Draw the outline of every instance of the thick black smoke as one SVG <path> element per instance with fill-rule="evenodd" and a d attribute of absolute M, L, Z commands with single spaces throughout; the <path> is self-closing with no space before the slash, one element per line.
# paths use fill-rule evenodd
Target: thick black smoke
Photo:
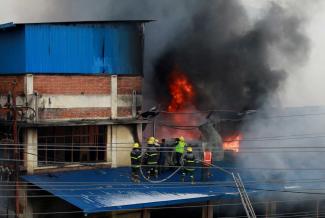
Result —
<path fill-rule="evenodd" d="M 286 59 L 289 63 L 296 64 L 301 63 L 306 57 L 308 49 L 308 40 L 302 31 L 303 19 L 291 14 L 276 4 L 271 4 L 266 14 L 257 22 L 252 24 L 247 17 L 244 9 L 239 1 L 225 0 L 217 0 L 215 1 L 198 1 L 197 10 L 187 18 L 191 20 L 182 26 L 183 31 L 177 33 L 175 38 L 158 58 L 155 63 L 155 79 L 156 96 L 159 100 L 163 99 L 164 103 L 168 102 L 168 76 L 175 66 L 186 72 L 193 83 L 197 92 L 196 105 L 199 109 L 233 109 L 237 110 L 250 109 L 255 109 L 261 106 L 269 95 L 278 90 L 286 79 L 288 73 L 275 63 L 271 63 L 272 55 L 277 55 L 277 59 Z"/>

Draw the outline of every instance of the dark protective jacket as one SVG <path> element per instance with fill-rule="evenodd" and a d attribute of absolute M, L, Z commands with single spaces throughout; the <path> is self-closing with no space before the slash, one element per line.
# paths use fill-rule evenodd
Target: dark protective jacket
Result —
<path fill-rule="evenodd" d="M 184 156 L 183 158 L 184 166 L 185 169 L 190 171 L 194 171 L 195 169 L 195 157 L 193 153 L 191 152 L 187 152 Z"/>
<path fill-rule="evenodd" d="M 133 148 L 130 154 L 131 158 L 131 163 L 132 167 L 138 167 L 136 168 L 140 167 L 141 163 L 141 156 L 142 158 L 141 152 L 142 154 L 141 149 L 137 148 Z"/>
<path fill-rule="evenodd" d="M 157 165 L 158 163 L 159 156 L 157 148 L 156 149 L 155 145 L 151 145 L 149 144 L 146 151 L 145 155 L 146 163 L 149 165 Z"/>

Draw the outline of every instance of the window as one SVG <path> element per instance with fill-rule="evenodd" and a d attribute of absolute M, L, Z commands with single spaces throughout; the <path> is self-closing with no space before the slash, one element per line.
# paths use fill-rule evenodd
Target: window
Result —
<path fill-rule="evenodd" d="M 106 155 L 106 126 L 80 126 L 76 127 L 54 127 L 38 128 L 38 166 L 62 165 L 71 163 L 86 162 L 104 162 Z"/>

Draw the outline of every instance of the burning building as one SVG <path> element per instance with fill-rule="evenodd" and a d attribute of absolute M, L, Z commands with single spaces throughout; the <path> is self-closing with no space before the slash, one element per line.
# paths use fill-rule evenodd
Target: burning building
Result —
<path fill-rule="evenodd" d="M 19 217 L 132 217 L 143 218 L 163 216 L 170 207 L 180 208 L 199 207 L 199 211 L 188 216 L 208 218 L 213 217 L 214 212 L 221 215 L 241 214 L 243 209 L 240 203 L 237 212 L 221 209 L 224 203 L 239 202 L 240 195 L 231 175 L 231 171 L 218 167 L 212 167 L 212 176 L 209 182 L 199 180 L 202 166 L 198 163 L 195 176 L 199 182 L 197 184 L 181 183 L 177 170 L 168 175 L 162 174 L 160 180 L 150 181 L 143 176 L 141 184 L 130 183 L 130 160 L 129 153 L 134 142 L 143 142 L 143 128 L 149 121 L 138 117 L 138 113 L 142 106 L 143 54 L 144 42 L 144 21 L 104 21 L 45 23 L 12 23 L 0 25 L 0 68 L 1 162 L 10 175 L 2 184 L 4 191 L 15 189 L 10 195 L 15 205 L 11 208 Z M 200 110 L 203 97 L 202 86 L 195 79 L 202 83 L 197 65 L 189 60 L 194 57 L 183 57 L 174 59 L 160 62 L 157 72 L 165 71 L 160 74 L 167 85 L 162 98 L 167 96 L 166 111 L 159 111 L 163 119 L 156 118 L 157 129 L 156 133 L 159 138 L 171 138 L 183 135 L 194 148 L 198 160 L 204 143 L 213 149 L 218 166 L 223 166 L 224 155 L 228 150 L 237 155 L 241 152 L 241 143 L 247 137 L 240 132 L 240 121 L 247 113 L 206 111 Z M 257 89 L 255 78 L 247 82 L 244 75 L 235 96 L 245 100 L 234 109 L 244 111 L 247 104 L 255 106 L 259 103 L 254 90 L 262 89 L 262 95 L 278 87 L 280 78 L 276 77 L 270 84 L 258 83 Z M 217 70 L 228 72 L 241 67 L 248 75 L 251 69 L 260 69 L 268 75 L 274 73 L 265 68 L 265 61 L 254 61 L 253 66 L 247 66 L 245 61 L 239 58 L 236 47 L 224 56 L 219 54 L 220 60 L 225 60 L 230 56 L 239 62 L 238 66 L 230 61 L 222 63 Z M 250 194 L 263 197 L 269 186 L 255 183 L 247 186 Z M 269 215 L 275 214 L 276 205 L 267 198 L 258 209 Z M 242 39 L 235 39 L 226 44 L 245 45 L 246 41 L 259 35 L 253 32 Z M 271 186 L 277 191 L 297 190 L 296 186 L 287 188 L 285 182 Z M 215 68 L 207 66 L 208 78 L 214 81 Z M 228 100 L 226 96 L 222 96 L 223 101 L 205 101 L 213 105 Z M 256 177 L 244 172 L 244 182 Z M 198 49 L 199 53 L 193 56 L 203 56 L 204 52 Z M 228 78 L 227 82 L 236 83 L 232 78 Z M 195 44 L 187 41 L 183 46 Z M 244 45 L 241 51 L 248 51 Z M 180 48 L 176 53 L 183 54 Z"/>

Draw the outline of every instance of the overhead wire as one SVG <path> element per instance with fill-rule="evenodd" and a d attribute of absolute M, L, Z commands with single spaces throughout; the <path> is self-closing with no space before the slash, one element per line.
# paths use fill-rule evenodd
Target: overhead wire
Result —
<path fill-rule="evenodd" d="M 214 207 L 235 206 L 241 206 L 241 203 L 219 203 L 217 204 L 211 204 L 189 205 L 175 206 L 153 207 L 149 207 L 145 208 L 145 209 L 153 211 L 157 210 L 176 209 L 197 208 L 210 207 Z M 315 214 L 321 215 L 317 217 L 322 217 L 325 212 L 325 211 L 308 211 L 304 212 L 297 212 L 277 213 L 266 215 L 262 214 L 256 215 L 259 217 L 275 217 L 273 216 L 280 217 L 296 217 L 299 215 L 317 215 Z M 66 214 L 74 214 L 78 213 L 85 214 L 85 212 L 80 210 L 77 210 L 73 211 L 64 211 L 42 212 L 32 212 L 28 214 L 35 215 L 45 215 Z M 288 201 L 275 201 L 255 202 L 251 203 L 254 205 L 258 204 L 279 203 L 285 203 L 290 202 L 290 200 Z M 236 218 L 247 217 L 245 216 L 220 216 L 218 217 L 229 218 Z M 136 211 L 139 209 L 126 209 L 122 211 L 124 211 L 128 212 L 132 211 Z M 9 213 L 0 213 L 0 217 L 1 216 L 11 215 Z M 309 200 L 312 201 L 317 201 L 315 200 Z"/>

